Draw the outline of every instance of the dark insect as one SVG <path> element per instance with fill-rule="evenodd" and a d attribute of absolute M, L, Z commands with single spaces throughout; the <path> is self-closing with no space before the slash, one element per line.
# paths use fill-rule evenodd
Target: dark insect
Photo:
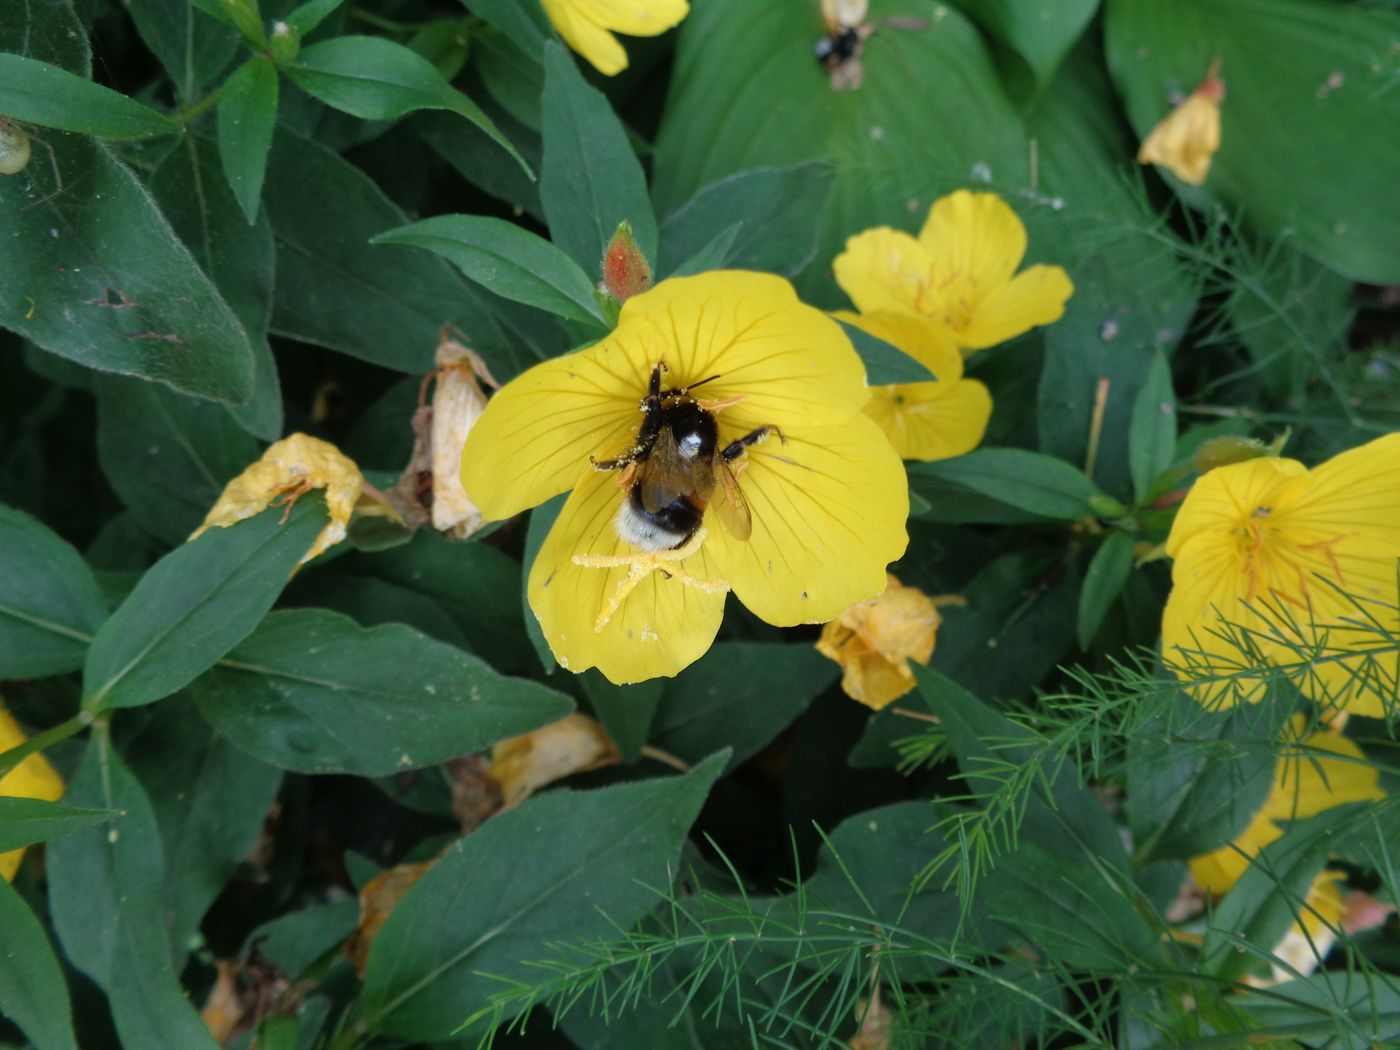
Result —
<path fill-rule="evenodd" d="M 593 462 L 597 470 L 620 470 L 619 483 L 625 494 L 614 524 L 620 537 L 646 552 L 681 548 L 698 532 L 712 497 L 719 490 L 714 506 L 726 529 L 737 539 L 746 540 L 752 531 L 752 515 L 742 493 L 732 464 L 749 448 L 773 434 L 786 441 L 776 426 L 762 426 L 721 448 L 714 413 L 721 406 L 696 399 L 689 392 L 719 376 L 713 376 L 687 387 L 661 389 L 661 378 L 666 366 L 658 361 L 651 373 L 648 392 L 639 405 L 645 415 L 633 447 L 614 459 Z"/>

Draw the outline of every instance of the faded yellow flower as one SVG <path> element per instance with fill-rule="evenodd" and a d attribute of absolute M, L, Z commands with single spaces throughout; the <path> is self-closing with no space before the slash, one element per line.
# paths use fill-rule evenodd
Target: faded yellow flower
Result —
<path fill-rule="evenodd" d="M 64 782 L 43 753 L 35 753 L 27 757 L 7 773 L 0 777 L 0 796 L 57 801 L 63 796 Z M 27 739 L 19 724 L 0 702 L 0 753 L 19 746 Z M 18 869 L 25 851 L 23 847 L 0 854 L 0 878 L 10 882 Z"/>
<path fill-rule="evenodd" d="M 887 574 L 887 588 L 879 598 L 851 606 L 824 627 L 816 644 L 817 650 L 843 667 L 842 689 L 852 698 L 878 711 L 914 688 L 916 683 L 908 662 L 912 659 L 926 665 L 931 657 L 941 619 L 936 606 L 962 600 L 948 597 L 931 599 L 916 587 L 906 586 L 891 574 Z"/>
<path fill-rule="evenodd" d="M 935 201 L 917 238 L 889 227 L 871 228 L 848 239 L 845 251 L 834 260 L 835 279 L 863 315 L 886 311 L 912 314 L 935 322 L 951 332 L 966 352 L 994 346 L 1061 317 L 1074 285 L 1060 266 L 1035 265 L 1017 273 L 1027 248 L 1027 231 L 1015 211 L 994 193 L 960 190 Z"/>
<path fill-rule="evenodd" d="M 1142 143 L 1137 159 L 1140 164 L 1155 164 L 1166 168 L 1179 179 L 1191 185 L 1201 185 L 1207 177 L 1212 160 L 1221 143 L 1220 106 L 1225 96 L 1225 84 L 1217 75 L 1219 63 L 1217 59 L 1200 85 L 1157 124 Z"/>
<path fill-rule="evenodd" d="M 499 742 L 492 749 L 488 774 L 499 783 L 502 795 L 502 808 L 518 805 L 540 788 L 570 775 L 618 760 L 617 747 L 597 720 L 580 713 L 573 713 L 555 722 L 528 733 Z"/>
<path fill-rule="evenodd" d="M 1174 558 L 1172 591 L 1163 614 L 1163 647 L 1167 662 L 1203 704 L 1225 707 L 1263 695 L 1259 661 L 1240 644 L 1281 668 L 1313 699 L 1365 716 L 1381 716 L 1394 707 L 1400 660 L 1386 636 L 1400 636 L 1397 560 L 1400 556 L 1400 434 L 1393 434 L 1340 454 L 1310 471 L 1295 460 L 1267 456 L 1214 469 L 1195 483 L 1178 512 L 1165 549 Z"/>
<path fill-rule="evenodd" d="M 613 76 L 628 67 L 627 53 L 613 33 L 642 37 L 657 36 L 681 22 L 689 12 L 688 0 L 542 0 L 545 13 L 564 41 L 604 75 Z"/>
<path fill-rule="evenodd" d="M 715 271 L 666 281 L 626 300 L 614 332 L 587 349 L 541 363 L 512 381 L 493 397 L 468 438 L 462 459 L 462 484 L 488 520 L 504 519 L 562 492 L 571 493 L 537 555 L 528 579 L 528 601 L 559 664 L 576 672 L 595 666 L 616 684 L 675 674 L 707 651 L 718 631 L 728 591 L 764 621 L 780 626 L 824 622 L 852 603 L 874 597 L 884 587 L 885 569 L 907 546 L 908 487 L 903 465 L 878 426 L 861 413 L 870 396 L 862 363 L 837 322 L 801 302 L 784 279 L 759 273 Z"/>
<path fill-rule="evenodd" d="M 305 563 L 346 538 L 349 520 L 364 489 L 364 480 L 357 465 L 330 443 L 298 433 L 271 444 L 259 460 L 229 482 L 202 524 L 191 536 L 191 541 L 212 526 L 226 527 L 256 515 L 275 503 L 290 503 L 300 496 L 317 489 L 324 489 L 330 521 L 300 563 Z"/>
<path fill-rule="evenodd" d="M 982 439 L 993 407 L 990 393 L 982 382 L 963 377 L 963 359 L 950 332 L 935 323 L 916 316 L 885 311 L 862 315 L 842 311 L 833 315 L 893 345 L 927 367 L 936 380 L 874 387 L 865 413 L 879 424 L 903 460 L 931 461 L 958 456 L 975 449 Z"/>

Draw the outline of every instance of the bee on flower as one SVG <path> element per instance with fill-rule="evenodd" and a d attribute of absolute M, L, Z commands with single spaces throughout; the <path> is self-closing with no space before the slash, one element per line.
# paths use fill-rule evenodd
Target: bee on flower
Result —
<path fill-rule="evenodd" d="M 566 491 L 570 494 L 529 572 L 527 598 L 558 661 L 572 672 L 595 667 L 617 684 L 675 674 L 707 651 L 718 630 L 729 591 L 761 619 L 779 626 L 824 622 L 885 590 L 885 566 L 903 555 L 909 494 L 902 464 L 878 426 L 862 413 L 870 397 L 861 360 L 836 322 L 800 302 L 785 279 L 757 273 L 719 271 L 665 281 L 626 300 L 614 331 L 594 346 L 539 364 L 508 384 L 491 400 L 467 440 L 462 459 L 463 487 L 489 521 L 509 517 Z"/>
<path fill-rule="evenodd" d="M 568 45 L 604 75 L 613 76 L 628 67 L 628 55 L 614 33 L 640 37 L 656 36 L 679 24 L 690 11 L 686 0 L 542 0 L 544 11 L 555 29 Z"/>

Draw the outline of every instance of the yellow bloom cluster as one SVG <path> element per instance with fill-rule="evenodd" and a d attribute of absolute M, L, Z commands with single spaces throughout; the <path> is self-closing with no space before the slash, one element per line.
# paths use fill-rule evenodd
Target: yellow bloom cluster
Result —
<path fill-rule="evenodd" d="M 1165 549 L 1174 560 L 1173 587 L 1163 617 L 1163 648 L 1168 663 L 1204 704 L 1224 707 L 1261 697 L 1264 686 L 1258 659 L 1283 670 L 1312 699 L 1362 715 L 1381 716 L 1394 709 L 1400 658 L 1391 639 L 1400 635 L 1400 594 L 1397 590 L 1397 561 L 1400 557 L 1400 433 L 1348 450 L 1310 471 L 1297 461 L 1269 456 L 1215 468 L 1196 482 L 1179 510 Z"/>
<path fill-rule="evenodd" d="M 905 459 L 936 460 L 969 452 L 980 442 L 991 413 L 991 397 L 983 384 L 963 377 L 962 357 L 1058 319 L 1074 287 L 1061 267 L 1038 265 L 1017 273 L 1027 247 L 1026 229 L 1015 212 L 995 193 L 961 190 L 935 201 L 918 237 L 883 226 L 853 235 L 833 264 L 837 281 L 861 313 L 837 315 L 902 350 L 926 366 L 937 381 L 880 387 L 867 408 Z"/>
<path fill-rule="evenodd" d="M 43 754 L 36 753 L 27 757 L 7 773 L 0 777 L 0 796 L 58 801 L 64 792 L 64 781 Z M 13 716 L 0 703 L 0 754 L 25 743 L 26 736 Z M 21 848 L 0 854 L 0 878 L 11 882 L 17 872 L 25 851 Z"/>
<path fill-rule="evenodd" d="M 674 674 L 706 652 L 717 632 L 729 590 L 760 618 L 779 626 L 824 622 L 885 589 L 885 567 L 905 551 L 909 492 L 902 464 L 878 427 L 861 413 L 870 397 L 862 362 L 837 323 L 799 300 L 786 280 L 758 273 L 718 271 L 665 281 L 625 301 L 615 331 L 593 346 L 534 366 L 494 396 L 467 439 L 462 458 L 463 488 L 489 521 L 504 519 L 566 491 L 571 493 L 536 557 L 528 582 L 529 602 L 560 665 L 577 672 L 593 666 L 618 684 Z"/>

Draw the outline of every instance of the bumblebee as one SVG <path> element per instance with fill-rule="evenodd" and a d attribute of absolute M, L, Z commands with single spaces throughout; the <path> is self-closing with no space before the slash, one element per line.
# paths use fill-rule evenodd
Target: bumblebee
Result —
<path fill-rule="evenodd" d="M 618 480 L 625 496 L 613 523 L 620 538 L 644 551 L 655 552 L 682 548 L 699 532 L 705 511 L 718 490 L 714 505 L 721 522 L 734 538 L 748 540 L 752 530 L 752 514 L 740 490 L 734 465 L 747 449 L 774 434 L 786 442 L 779 428 L 767 424 L 721 447 L 714 413 L 731 402 L 705 402 L 691 395 L 692 390 L 719 377 L 715 375 L 687 387 L 661 388 L 666 365 L 659 361 L 651 372 L 648 389 L 639 406 L 644 416 L 633 447 L 616 458 L 600 461 L 589 457 L 598 471 L 621 471 Z"/>
<path fill-rule="evenodd" d="M 857 87 L 861 76 L 859 57 L 865 39 L 873 30 L 864 23 L 868 8 L 868 0 L 822 0 L 821 7 L 826 33 L 814 43 L 814 54 L 821 66 L 832 75 L 834 88 Z"/>

